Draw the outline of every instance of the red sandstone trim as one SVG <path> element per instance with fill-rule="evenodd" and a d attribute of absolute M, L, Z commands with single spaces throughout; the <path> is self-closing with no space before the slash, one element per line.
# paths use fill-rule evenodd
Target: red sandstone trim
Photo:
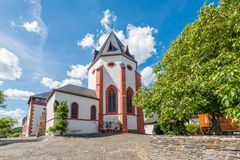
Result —
<path fill-rule="evenodd" d="M 91 121 L 95 122 L 99 120 L 84 119 L 76 118 L 78 119 L 74 118 L 68 118 L 65 120 L 71 120 L 84 121 Z M 48 122 L 52 120 L 55 120 L 57 118 L 52 118 L 46 121 L 47 122 Z"/>
<path fill-rule="evenodd" d="M 133 89 L 130 87 L 128 87 L 127 92 L 127 96 L 129 93 L 130 91 L 130 93 L 133 98 L 134 94 Z M 130 113 L 131 112 L 127 112 L 128 115 L 135 115 L 135 106 L 132 105 L 132 112 Z"/>
<path fill-rule="evenodd" d="M 128 132 L 127 123 L 127 112 L 126 108 L 127 110 L 126 105 L 126 80 L 125 67 L 123 67 L 121 68 L 120 79 L 121 84 L 120 91 L 120 111 L 121 115 L 122 129 L 124 133 L 127 133 Z"/>
<path fill-rule="evenodd" d="M 31 136 L 32 131 L 33 117 L 33 111 L 34 113 L 33 106 L 34 108 L 32 101 L 32 97 L 31 97 L 30 101 L 29 105 L 30 103 L 30 110 L 29 121 L 29 125 L 27 126 L 27 130 L 26 135 Z"/>
<path fill-rule="evenodd" d="M 137 127 L 138 133 L 140 133 L 144 134 L 145 133 L 144 128 L 144 121 L 143 110 L 141 108 L 137 107 Z M 136 82 L 136 91 L 138 91 L 141 85 L 141 76 L 140 74 L 136 72 L 135 76 Z"/>
<path fill-rule="evenodd" d="M 111 68 L 112 68 L 117 65 L 116 64 L 116 63 L 112 61 L 110 62 L 108 62 L 107 66 Z"/>
<path fill-rule="evenodd" d="M 108 86 L 108 88 L 106 90 L 105 96 L 106 98 L 106 114 L 109 115 L 117 115 L 118 113 L 118 92 L 117 88 L 113 85 L 112 85 Z M 108 93 L 110 89 L 113 89 L 115 91 L 116 97 L 116 112 L 108 112 Z"/>
<path fill-rule="evenodd" d="M 133 69 L 131 65 L 129 63 L 127 66 L 128 70 L 132 71 Z"/>
<path fill-rule="evenodd" d="M 101 66 L 100 68 L 96 69 L 97 73 L 96 71 L 96 93 L 99 99 L 99 112 L 98 110 L 99 114 L 98 112 L 99 126 L 99 132 L 101 127 L 102 129 L 103 123 L 103 67 Z"/>

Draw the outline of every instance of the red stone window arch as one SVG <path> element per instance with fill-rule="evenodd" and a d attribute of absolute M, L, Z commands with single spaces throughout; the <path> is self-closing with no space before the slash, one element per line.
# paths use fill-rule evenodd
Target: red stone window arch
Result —
<path fill-rule="evenodd" d="M 91 120 L 96 120 L 96 107 L 97 106 L 93 105 L 91 107 Z"/>
<path fill-rule="evenodd" d="M 129 63 L 127 66 L 128 70 L 132 71 L 133 69 L 131 65 Z"/>
<path fill-rule="evenodd" d="M 108 62 L 107 66 L 110 67 L 114 67 L 116 65 L 115 62 L 111 61 L 112 62 Z"/>
<path fill-rule="evenodd" d="M 106 110 L 107 114 L 117 114 L 118 112 L 118 97 L 117 88 L 113 85 L 111 85 L 107 88 L 106 93 Z"/>
<path fill-rule="evenodd" d="M 128 87 L 127 92 L 127 113 L 130 114 L 134 114 L 135 112 L 135 111 L 132 101 L 134 93 L 131 87 Z"/>
<path fill-rule="evenodd" d="M 71 104 L 70 117 L 71 118 L 77 119 L 78 118 L 79 108 L 78 103 L 74 102 Z"/>

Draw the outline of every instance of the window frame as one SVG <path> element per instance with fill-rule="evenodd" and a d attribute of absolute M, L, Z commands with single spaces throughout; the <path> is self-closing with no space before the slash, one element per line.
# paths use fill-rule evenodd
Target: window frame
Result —
<path fill-rule="evenodd" d="M 130 87 L 127 88 L 126 97 L 126 104 L 127 102 L 126 106 L 126 110 L 128 115 L 135 115 L 135 107 L 132 102 L 132 101 L 134 94 L 133 89 Z M 131 102 L 130 100 L 131 108 L 131 112 L 129 112 L 129 96 L 131 96 Z"/>
<path fill-rule="evenodd" d="M 96 121 L 97 119 L 97 109 L 95 105 L 92 105 L 90 109 L 90 120 Z M 93 107 L 95 111 L 94 114 L 94 118 L 93 115 Z"/>
<path fill-rule="evenodd" d="M 79 106 L 77 102 L 73 102 L 72 104 L 71 102 L 70 114 L 70 118 L 73 119 L 78 119 L 79 117 Z M 72 116 L 73 114 L 72 115 L 73 107 L 74 107 L 73 104 L 76 104 L 77 109 L 76 107 L 77 111 L 76 116 L 77 114 L 76 118 Z"/>
<path fill-rule="evenodd" d="M 110 85 L 106 90 L 106 96 L 105 94 L 106 98 L 106 114 L 114 114 L 112 115 L 117 114 L 118 114 L 118 92 L 117 88 L 113 85 Z M 115 101 L 116 111 L 111 111 L 110 113 L 109 108 L 109 92 L 113 90 L 115 93 Z"/>

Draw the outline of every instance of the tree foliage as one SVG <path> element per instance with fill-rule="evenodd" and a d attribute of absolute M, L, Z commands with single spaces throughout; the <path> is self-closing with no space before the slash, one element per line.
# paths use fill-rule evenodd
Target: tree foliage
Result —
<path fill-rule="evenodd" d="M 159 123 L 164 131 L 172 131 L 176 134 L 185 132 L 183 128 L 184 124 L 192 115 L 200 113 L 211 113 L 213 120 L 213 130 L 219 135 L 219 115 L 226 114 L 236 120 L 240 119 L 240 30 L 240 0 L 221 0 L 218 6 L 214 7 L 213 3 L 208 5 L 206 4 L 200 9 L 198 18 L 193 23 L 186 26 L 176 40 L 173 41 L 170 48 L 165 54 L 163 60 L 153 69 L 157 79 L 152 85 L 150 89 L 142 88 L 134 100 L 136 104 L 143 107 L 148 115 L 154 112 L 159 114 Z"/>
<path fill-rule="evenodd" d="M 5 99 L 4 101 L 4 95 L 2 91 L 0 91 L 0 108 L 5 108 L 6 106 L 4 103 Z"/>
<path fill-rule="evenodd" d="M 10 134 L 11 136 L 12 130 L 15 124 L 17 124 L 17 120 L 10 118 L 0 118 L 0 137 L 8 137 Z"/>
<path fill-rule="evenodd" d="M 68 109 L 67 102 L 65 101 L 61 102 L 57 107 L 56 112 L 56 116 L 57 122 L 53 124 L 55 125 L 51 126 L 53 127 L 49 127 L 49 131 L 52 132 L 60 131 L 60 132 L 62 136 L 62 133 L 66 131 L 67 126 L 67 122 L 66 118 L 67 120 L 69 110 Z"/>

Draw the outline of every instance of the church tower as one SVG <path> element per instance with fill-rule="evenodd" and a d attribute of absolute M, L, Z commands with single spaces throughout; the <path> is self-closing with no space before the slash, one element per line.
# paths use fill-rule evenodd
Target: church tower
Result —
<path fill-rule="evenodd" d="M 95 50 L 94 54 L 94 58 L 88 69 L 88 88 L 95 90 L 97 95 L 99 99 L 99 112 L 98 116 L 99 122 L 99 129 L 103 127 L 104 122 L 108 122 L 109 121 L 113 122 L 119 121 L 122 125 L 122 132 L 129 132 L 144 133 L 144 125 L 143 110 L 133 105 L 132 102 L 133 95 L 134 95 L 141 85 L 141 75 L 137 71 L 137 62 L 134 58 L 130 53 L 127 45 L 126 48 L 122 43 L 112 31 L 105 42 L 101 47 L 99 51 Z"/>

